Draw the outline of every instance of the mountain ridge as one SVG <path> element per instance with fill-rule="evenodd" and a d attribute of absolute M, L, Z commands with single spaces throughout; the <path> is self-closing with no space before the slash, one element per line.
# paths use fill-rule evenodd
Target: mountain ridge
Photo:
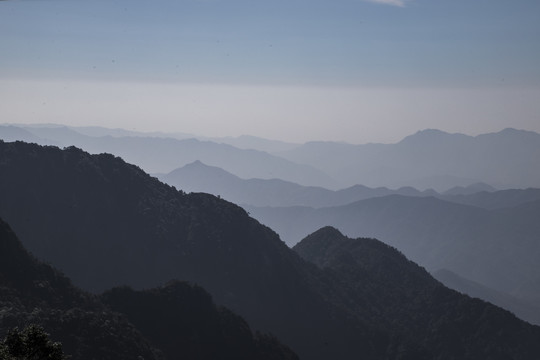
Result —
<path fill-rule="evenodd" d="M 262 151 L 249 149 L 240 149 L 227 144 L 192 138 L 181 139 L 161 137 L 128 136 L 114 137 L 110 135 L 94 137 L 81 134 L 70 128 L 64 127 L 28 127 L 23 129 L 44 140 L 37 142 L 41 145 L 51 145 L 67 147 L 75 146 L 94 154 L 105 153 L 111 153 L 139 166 L 149 173 L 166 173 L 179 167 L 197 160 L 201 160 L 208 164 L 222 167 L 240 177 L 249 178 L 274 178 L 278 177 L 307 185 L 323 185 L 327 187 L 335 187 L 335 180 L 323 172 L 307 165 L 294 163 L 288 160 Z M 0 139 L 5 131 L 5 127 L 0 126 Z M 10 140 L 17 140 L 11 137 Z"/>
<path fill-rule="evenodd" d="M 345 283 L 349 293 L 356 305 L 368 308 L 370 313 L 376 313 L 383 318 L 387 317 L 396 327 L 403 326 L 412 340 L 424 347 L 431 337 L 446 337 L 450 342 L 437 350 L 448 353 L 441 358 L 484 358 L 503 359 L 507 357 L 517 358 L 521 356 L 527 357 L 540 350 L 526 350 L 520 354 L 510 354 L 514 351 L 485 342 L 480 346 L 481 350 L 470 348 L 471 345 L 464 334 L 468 332 L 489 333 L 497 334 L 502 339 L 527 337 L 534 340 L 538 335 L 539 327 L 525 327 L 510 313 L 485 302 L 467 297 L 445 287 L 433 278 L 422 268 L 412 262 L 393 248 L 375 239 L 367 238 L 350 239 L 344 236 L 337 229 L 325 227 L 309 235 L 296 245 L 294 250 L 307 260 L 312 262 L 329 274 L 338 282 Z M 469 314 L 468 318 L 457 324 L 444 324 L 453 316 L 449 314 Z M 367 289 L 383 295 L 375 300 L 370 298 Z M 381 292 L 381 283 L 387 289 Z M 418 314 L 418 317 L 410 317 L 411 313 Z M 431 357 L 438 358 L 435 354 Z"/>
<path fill-rule="evenodd" d="M 139 289 L 158 285 L 173 278 L 195 282 L 209 291 L 216 301 L 241 315 L 257 330 L 272 333 L 301 356 L 316 359 L 324 359 L 336 354 L 345 360 L 363 352 L 369 358 L 377 358 L 386 351 L 388 336 L 373 324 L 350 320 L 345 312 L 336 307 L 321 295 L 319 287 L 328 287 L 317 270 L 308 266 L 280 240 L 273 231 L 261 225 L 238 206 L 206 194 L 185 194 L 150 177 L 135 166 L 127 164 L 112 155 L 92 155 L 75 148 L 61 149 L 21 143 L 0 143 L 0 215 L 9 221 L 20 234 L 21 241 L 36 254 L 59 267 L 84 288 L 99 291 L 118 285 L 129 285 Z"/>
<path fill-rule="evenodd" d="M 342 187 L 360 183 L 369 186 L 399 187 L 406 185 L 422 189 L 428 187 L 443 191 L 458 185 L 466 186 L 476 182 L 483 182 L 498 188 L 540 187 L 540 134 L 526 130 L 506 129 L 499 132 L 474 136 L 446 133 L 439 130 L 430 130 L 420 131 L 394 144 L 375 144 L 353 145 L 330 143 L 309 143 L 292 150 L 279 153 L 279 155 L 292 161 L 311 165 L 342 181 Z"/>
<path fill-rule="evenodd" d="M 540 201 L 524 203 L 514 208 L 508 208 L 489 210 L 474 206 L 454 203 L 433 197 L 410 197 L 398 195 L 390 195 L 363 200 L 343 206 L 314 209 L 306 207 L 282 207 L 278 208 L 245 206 L 246 210 L 253 216 L 279 233 L 283 240 L 292 245 L 324 224 L 336 227 L 348 236 L 360 236 L 375 237 L 400 250 L 409 258 L 432 271 L 442 268 L 446 268 L 460 275 L 500 291 L 511 294 L 522 284 L 535 281 L 539 270 L 534 259 L 540 250 L 536 241 L 540 229 L 537 220 Z"/>
<path fill-rule="evenodd" d="M 422 344 L 408 336 L 402 327 L 391 326 L 391 317 L 376 317 L 354 302 L 347 289 L 335 276 L 305 261 L 282 242 L 275 232 L 253 219 L 240 207 L 208 194 L 185 194 L 149 176 L 139 168 L 111 155 L 91 155 L 77 148 L 60 149 L 21 143 L 0 143 L 0 215 L 8 220 L 17 231 L 21 231 L 20 239 L 34 251 L 41 251 L 45 259 L 61 266 L 67 274 L 95 289 L 104 289 L 116 284 L 126 284 L 140 288 L 177 278 L 197 283 L 207 289 L 218 304 L 226 306 L 246 319 L 254 329 L 275 334 L 281 342 L 289 346 L 302 357 L 312 359 L 356 359 L 361 356 L 367 359 L 418 359 L 429 353 L 443 357 L 451 347 L 444 336 Z M 494 343 L 493 334 L 479 333 L 484 341 Z M 471 334 L 467 339 L 467 348 L 478 349 Z M 516 348 L 531 346 L 525 336 Z M 453 315 L 448 322 L 457 326 L 460 318 Z M 486 319 L 496 320 L 500 310 L 494 310 L 496 317 L 486 314 Z M 511 320 L 516 326 L 531 329 L 516 320 Z M 381 289 L 386 289 L 385 283 L 377 283 Z M 461 315 L 468 319 L 471 314 Z M 506 346 L 515 346 L 503 341 Z"/>
<path fill-rule="evenodd" d="M 242 179 L 218 167 L 207 165 L 198 160 L 166 174 L 156 176 L 162 181 L 187 192 L 204 192 L 223 197 L 232 202 L 242 205 L 265 206 L 303 206 L 322 207 L 343 205 L 370 197 L 383 196 L 396 193 L 405 195 L 422 196 L 429 196 L 437 193 L 429 190 L 421 192 L 413 188 L 404 187 L 396 190 L 392 190 L 383 187 L 377 188 L 371 188 L 361 185 L 355 185 L 348 188 L 337 190 L 331 190 L 323 187 L 305 186 L 279 179 Z"/>

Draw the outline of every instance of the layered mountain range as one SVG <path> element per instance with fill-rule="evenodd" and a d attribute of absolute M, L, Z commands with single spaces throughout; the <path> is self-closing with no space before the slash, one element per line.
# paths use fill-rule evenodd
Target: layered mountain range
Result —
<path fill-rule="evenodd" d="M 219 167 L 243 179 L 279 179 L 307 186 L 320 186 L 334 190 L 346 188 L 360 184 L 371 187 L 399 188 L 409 186 L 423 190 L 432 188 L 440 192 L 459 186 L 466 186 L 481 182 L 500 189 L 515 188 L 540 187 L 540 134 L 516 129 L 506 129 L 499 132 L 474 136 L 451 134 L 436 130 L 424 130 L 409 136 L 394 144 L 368 144 L 358 145 L 330 142 L 312 142 L 304 144 L 291 144 L 252 137 L 209 139 L 182 134 L 140 133 L 117 129 L 64 127 L 58 125 L 36 126 L 0 126 L 0 138 L 9 141 L 19 140 L 66 147 L 74 145 L 92 153 L 111 153 L 139 166 L 149 173 L 167 173 L 198 160 L 208 165 Z"/>
<path fill-rule="evenodd" d="M 321 171 L 309 166 L 296 163 L 260 150 L 238 148 L 224 143 L 192 138 L 178 138 L 158 136 L 152 136 L 128 132 L 108 131 L 90 132 L 61 126 L 33 127 L 0 126 L 0 138 L 9 141 L 19 140 L 32 142 L 44 145 L 54 145 L 63 147 L 76 146 L 94 154 L 105 153 L 110 153 L 121 157 L 125 160 L 140 167 L 150 174 L 166 173 L 192 162 L 199 160 L 211 165 L 223 167 L 229 171 L 243 178 L 261 178 L 265 179 L 278 178 L 306 185 L 318 185 L 328 187 L 336 187 L 336 181 Z"/>
<path fill-rule="evenodd" d="M 36 256 L 58 267 L 78 285 L 87 290 L 98 292 L 117 286 L 129 286 L 106 292 L 102 298 L 115 311 L 124 313 L 127 318 L 153 346 L 174 350 L 174 343 L 166 338 L 153 339 L 150 335 L 160 323 L 160 308 L 174 314 L 168 299 L 184 291 L 174 285 L 162 287 L 171 279 L 186 280 L 204 287 L 219 305 L 224 305 L 245 318 L 253 329 L 271 333 L 305 359 L 447 359 L 451 358 L 534 359 L 540 354 L 540 329 L 523 322 L 510 313 L 487 303 L 453 292 L 431 278 L 429 274 L 393 249 L 373 239 L 359 250 L 348 245 L 332 254 L 332 261 L 320 261 L 320 257 L 327 257 L 326 247 L 316 246 L 307 252 L 294 248 L 300 255 L 286 246 L 273 231 L 253 219 L 240 207 L 208 194 L 187 194 L 161 182 L 117 157 L 105 154 L 92 155 L 73 147 L 62 149 L 18 142 L 8 143 L 0 142 L 0 216 L 9 222 L 25 246 Z M 303 244 L 326 242 L 349 243 L 347 239 L 334 229 L 326 228 L 307 239 Z M 156 312 L 149 316 L 128 305 L 134 303 Z M 245 325 L 236 325 L 236 334 L 246 334 Z M 159 286 L 159 291 L 145 291 L 141 289 Z M 280 358 L 293 355 L 284 349 Z"/>
<path fill-rule="evenodd" d="M 345 185 L 361 184 L 373 187 L 382 186 L 394 188 L 406 185 L 422 189 L 432 188 L 438 191 L 442 191 L 458 185 L 464 186 L 477 182 L 483 182 L 498 188 L 515 188 L 540 187 L 540 134 L 516 129 L 506 129 L 496 133 L 484 134 L 473 137 L 461 134 L 451 134 L 436 130 L 424 130 L 407 137 L 395 144 L 373 144 L 355 145 L 326 142 L 311 142 L 291 150 L 280 152 L 280 156 L 294 162 L 310 165 L 338 179 Z"/>
<path fill-rule="evenodd" d="M 540 213 L 540 200 L 535 200 L 515 206 L 492 210 L 450 202 L 432 197 L 391 196 L 376 197 L 341 206 L 315 209 L 307 207 L 259 207 L 245 206 L 252 216 L 276 230 L 287 243 L 294 244 L 324 224 L 334 226 L 351 237 L 366 236 L 375 237 L 399 249 L 408 257 L 431 271 L 446 269 L 466 278 L 506 293 L 517 293 L 521 287 L 537 283 L 540 269 L 536 260 L 540 253 L 538 213 Z"/>

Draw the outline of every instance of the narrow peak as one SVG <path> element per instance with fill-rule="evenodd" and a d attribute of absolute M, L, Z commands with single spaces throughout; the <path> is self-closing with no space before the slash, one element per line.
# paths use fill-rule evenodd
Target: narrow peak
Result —
<path fill-rule="evenodd" d="M 190 169 L 196 168 L 201 169 L 208 169 L 212 168 L 216 169 L 218 167 L 211 166 L 206 164 L 199 160 L 196 160 L 183 166 L 183 168 Z"/>
<path fill-rule="evenodd" d="M 307 236 L 296 245 L 304 244 L 302 245 L 309 244 L 326 244 L 325 247 L 333 243 L 347 239 L 347 237 L 342 234 L 339 230 L 331 226 L 325 226 Z"/>
<path fill-rule="evenodd" d="M 337 239 L 339 238 L 343 238 L 345 237 L 339 230 L 334 227 L 330 226 L 325 226 L 314 232 L 310 235 L 308 236 L 317 236 L 332 237 Z"/>

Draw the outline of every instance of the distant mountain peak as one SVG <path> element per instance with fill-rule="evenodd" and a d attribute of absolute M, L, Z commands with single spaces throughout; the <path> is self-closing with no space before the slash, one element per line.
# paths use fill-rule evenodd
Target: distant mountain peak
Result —
<path fill-rule="evenodd" d="M 413 144 L 420 143 L 422 144 L 426 142 L 440 141 L 441 139 L 452 138 L 471 138 L 470 136 L 459 133 L 449 133 L 441 130 L 435 129 L 424 129 L 417 132 L 402 139 L 398 144 Z"/>
<path fill-rule="evenodd" d="M 189 166 L 196 167 L 194 166 L 201 167 L 209 167 L 209 166 L 205 164 L 201 161 L 200 160 L 196 160 L 191 163 L 185 165 L 185 167 L 191 167 Z"/>
<path fill-rule="evenodd" d="M 524 139 L 535 140 L 540 139 L 540 134 L 533 131 L 519 129 L 511 128 L 506 128 L 498 132 L 489 133 L 478 135 L 477 138 L 496 137 L 501 137 L 510 139 L 514 139 L 518 141 L 523 141 Z"/>
<path fill-rule="evenodd" d="M 482 182 L 478 182 L 465 186 L 456 186 L 447 190 L 441 194 L 446 195 L 469 195 L 480 192 L 484 191 L 489 192 L 493 192 L 498 190 L 490 185 Z"/>
<path fill-rule="evenodd" d="M 324 238 L 340 239 L 345 237 L 338 229 L 332 226 L 325 226 L 314 232 L 309 236 Z"/>
<path fill-rule="evenodd" d="M 199 160 L 194 160 L 196 161 L 187 164 L 180 168 L 174 170 L 167 174 L 162 176 L 161 179 L 166 182 L 173 180 L 172 182 L 183 183 L 183 187 L 187 185 L 188 188 L 196 188 L 196 192 L 206 190 L 204 185 L 211 181 L 218 179 L 222 182 L 226 180 L 235 182 L 240 181 L 240 178 L 219 167 L 208 165 Z M 187 179 L 189 183 L 197 182 L 198 186 L 186 184 Z"/>
<path fill-rule="evenodd" d="M 510 128 L 506 128 L 498 132 L 499 133 L 503 134 L 516 133 L 535 133 L 535 132 L 524 130 L 514 128 L 508 127 Z"/>
<path fill-rule="evenodd" d="M 449 135 L 449 133 L 438 129 L 428 128 L 429 129 L 425 129 L 417 131 L 415 135 Z"/>

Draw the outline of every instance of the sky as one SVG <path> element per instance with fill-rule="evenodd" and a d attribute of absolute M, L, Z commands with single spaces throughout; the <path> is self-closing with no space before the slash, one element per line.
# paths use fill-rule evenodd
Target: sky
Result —
<path fill-rule="evenodd" d="M 211 136 L 236 136 L 244 134 L 294 142 L 317 140 L 342 141 L 351 143 L 394 142 L 421 129 L 432 128 L 475 135 L 511 127 L 540 132 L 540 1 L 534 0 L 106 0 L 0 0 L 0 123 L 58 123 L 75 126 L 94 125 L 144 131 L 169 131 Z"/>

